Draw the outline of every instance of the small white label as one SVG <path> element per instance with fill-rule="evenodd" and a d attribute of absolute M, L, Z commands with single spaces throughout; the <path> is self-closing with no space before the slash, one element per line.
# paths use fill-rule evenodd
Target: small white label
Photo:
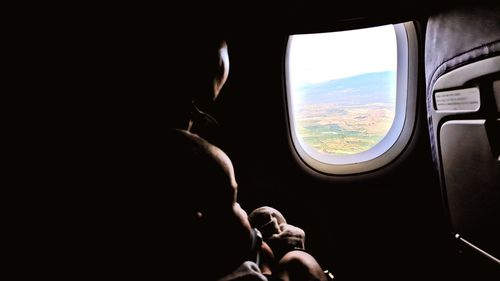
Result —
<path fill-rule="evenodd" d="M 459 89 L 450 91 L 436 92 L 435 95 L 435 106 L 437 110 L 444 111 L 452 111 L 471 112 L 478 111 L 480 107 L 480 93 L 478 88 L 469 88 L 465 89 Z"/>

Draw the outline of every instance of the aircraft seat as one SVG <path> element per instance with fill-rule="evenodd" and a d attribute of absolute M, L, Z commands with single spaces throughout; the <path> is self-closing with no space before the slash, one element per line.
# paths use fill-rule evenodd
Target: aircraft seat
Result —
<path fill-rule="evenodd" d="M 492 3 L 461 7 L 439 13 L 430 17 L 427 24 L 425 47 L 425 65 L 427 89 L 427 105 L 428 121 L 433 157 L 439 176 L 443 200 L 449 223 L 450 233 L 457 241 L 457 245 L 486 258 L 494 264 L 500 264 L 500 75 L 500 5 Z"/>

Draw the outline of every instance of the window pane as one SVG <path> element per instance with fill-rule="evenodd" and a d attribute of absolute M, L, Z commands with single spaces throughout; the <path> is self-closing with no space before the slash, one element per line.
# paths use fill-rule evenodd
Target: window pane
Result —
<path fill-rule="evenodd" d="M 396 101 L 397 45 L 395 30 L 392 25 L 349 31 L 291 36 L 289 43 L 288 65 L 291 101 L 296 134 L 304 144 L 323 154 L 340 156 L 356 154 L 368 150 L 381 141 L 388 132 L 394 120 Z"/>

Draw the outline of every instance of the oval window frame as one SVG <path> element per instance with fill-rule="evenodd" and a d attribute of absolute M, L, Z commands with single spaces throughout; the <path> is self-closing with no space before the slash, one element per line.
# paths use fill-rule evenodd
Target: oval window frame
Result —
<path fill-rule="evenodd" d="M 302 140 L 297 134 L 291 96 L 292 91 L 289 80 L 290 75 L 289 71 L 290 37 L 287 43 L 285 58 L 285 94 L 288 122 L 288 131 L 291 141 L 292 150 L 300 160 L 310 168 L 321 173 L 331 175 L 349 175 L 369 172 L 380 168 L 389 164 L 401 154 L 410 141 L 414 129 L 416 117 L 418 68 L 418 44 L 416 30 L 413 22 L 393 24 L 396 33 L 397 49 L 397 77 L 396 110 L 393 124 L 384 138 L 372 148 L 360 153 L 344 156 L 337 156 L 322 154 L 304 144 Z"/>

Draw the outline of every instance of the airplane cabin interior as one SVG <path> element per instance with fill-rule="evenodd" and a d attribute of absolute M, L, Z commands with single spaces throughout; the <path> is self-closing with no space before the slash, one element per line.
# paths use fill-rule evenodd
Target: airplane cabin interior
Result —
<path fill-rule="evenodd" d="M 183 5 L 187 13 L 177 12 L 173 4 L 161 8 L 128 6 L 124 9 L 113 7 L 95 16 L 92 9 L 82 17 L 77 29 L 70 28 L 65 34 L 80 34 L 78 39 L 49 50 L 67 67 L 59 68 L 62 98 L 53 104 L 63 104 L 63 114 L 55 114 L 41 131 L 56 166 L 42 165 L 41 174 L 53 184 L 65 186 L 76 181 L 83 185 L 64 204 L 68 209 L 77 208 L 78 220 L 72 216 L 64 221 L 78 221 L 80 232 L 79 247 L 91 257 L 80 260 L 82 266 L 72 276 L 93 268 L 104 269 L 113 258 L 118 261 L 109 276 L 134 268 L 134 262 L 152 261 L 139 272 L 139 277 L 170 258 L 182 260 L 168 249 L 163 256 L 156 248 L 178 246 L 173 239 L 159 239 L 160 227 L 175 235 L 181 227 L 169 219 L 178 216 L 183 203 L 172 197 L 172 191 L 183 189 L 180 183 L 165 183 L 175 166 L 167 161 L 177 147 L 163 142 L 165 122 L 178 107 L 176 95 L 186 95 L 199 88 L 193 74 L 198 71 L 196 57 L 203 52 L 195 43 L 188 46 L 174 36 L 204 39 L 207 28 L 222 28 L 230 67 L 227 79 L 213 103 L 197 107 L 196 112 L 211 124 L 211 135 L 199 135 L 225 152 L 232 163 L 237 184 L 237 201 L 247 213 L 261 206 L 270 206 L 280 211 L 289 223 L 305 231 L 305 250 L 338 281 L 378 280 L 500 280 L 500 2 L 483 0 L 364 1 L 297 0 L 292 1 L 211 1 L 207 3 Z M 161 258 L 155 260 L 132 254 L 144 248 Z M 74 89 L 83 91 L 70 102 L 66 91 Z M 175 60 L 187 63 L 177 70 L 170 62 Z M 47 125 L 61 138 L 53 142 Z M 100 17 L 106 19 L 85 30 Z M 193 54 L 183 58 L 177 50 Z M 82 204 L 72 204 L 79 197 Z M 180 273 L 174 268 L 167 273 Z M 64 133 L 75 128 L 74 134 Z"/>

